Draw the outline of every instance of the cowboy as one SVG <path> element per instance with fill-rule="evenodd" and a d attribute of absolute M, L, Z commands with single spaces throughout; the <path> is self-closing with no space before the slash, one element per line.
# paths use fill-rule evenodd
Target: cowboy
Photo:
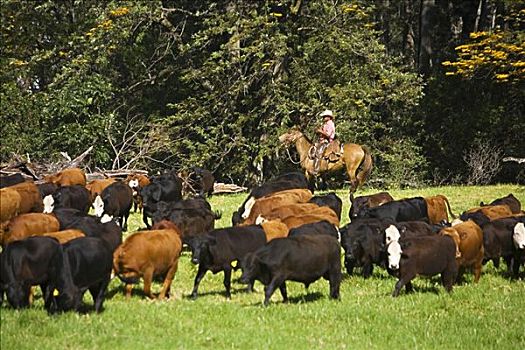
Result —
<path fill-rule="evenodd" d="M 316 146 L 316 156 L 314 160 L 314 175 L 319 172 L 320 161 L 326 148 L 329 144 L 333 142 L 335 138 L 335 125 L 333 120 L 334 118 L 333 114 L 331 110 L 324 110 L 320 115 L 323 119 L 323 125 L 316 130 L 316 132 L 319 136 L 319 140 Z"/>

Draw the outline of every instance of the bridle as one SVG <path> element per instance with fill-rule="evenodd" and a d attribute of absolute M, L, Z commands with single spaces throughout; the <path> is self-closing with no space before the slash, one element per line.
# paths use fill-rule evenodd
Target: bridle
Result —
<path fill-rule="evenodd" d="M 292 163 L 298 165 L 296 164 L 301 164 L 304 160 L 303 161 L 300 157 L 299 161 L 295 161 L 293 160 L 289 151 L 289 146 L 293 143 L 294 143 L 298 140 L 305 137 L 305 135 L 301 133 L 301 134 L 299 137 L 295 138 L 292 140 L 286 146 L 286 151 L 289 159 Z"/>

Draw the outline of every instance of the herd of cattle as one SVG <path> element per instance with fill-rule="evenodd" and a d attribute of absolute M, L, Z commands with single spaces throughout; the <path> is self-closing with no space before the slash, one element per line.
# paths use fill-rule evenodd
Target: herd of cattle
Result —
<path fill-rule="evenodd" d="M 276 288 L 287 301 L 286 281 L 297 281 L 307 286 L 322 277 L 329 281 L 331 298 L 338 298 L 342 276 L 341 247 L 344 251 L 344 265 L 349 275 L 358 267 L 364 278 L 371 277 L 374 266 L 380 266 L 399 279 L 392 294 L 397 297 L 403 287 L 412 291 L 411 280 L 418 275 L 431 276 L 440 274 L 444 288 L 449 292 L 466 269 L 473 269 L 475 283 L 479 280 L 483 264 L 491 259 L 497 268 L 502 257 L 512 278 L 519 277 L 520 268 L 525 262 L 525 214 L 518 199 L 511 194 L 486 205 L 470 209 L 457 218 L 452 212 L 447 198 L 442 195 L 395 200 L 386 192 L 351 198 L 350 223 L 341 228 L 342 201 L 333 193 L 320 196 L 313 196 L 302 173 L 286 173 L 253 189 L 233 216 L 231 227 L 215 229 L 215 222 L 222 214 L 213 210 L 205 197 L 213 191 L 213 174 L 197 167 L 183 177 L 173 171 L 149 178 L 136 174 L 122 180 L 110 179 L 94 180 L 88 183 L 82 170 L 74 168 L 46 177 L 41 185 L 25 180 L 21 175 L 3 176 L 0 183 L 0 304 L 5 296 L 13 308 L 28 307 L 32 301 L 31 286 L 40 285 L 45 307 L 49 313 L 81 309 L 83 296 L 88 289 L 93 298 L 95 311 L 101 311 L 107 288 L 112 276 L 117 276 L 125 285 L 126 297 L 131 295 L 133 285 L 144 279 L 144 295 L 154 298 L 151 288 L 154 277 L 164 278 L 159 298 L 168 297 L 184 244 L 192 250 L 191 261 L 198 266 L 191 297 L 197 298 L 199 285 L 207 271 L 224 273 L 224 285 L 227 297 L 231 297 L 231 275 L 233 270 L 242 268 L 241 281 L 251 290 L 255 281 L 260 281 L 265 287 L 264 305 L 268 304 Z M 146 229 L 129 234 L 123 242 L 122 232 L 127 230 L 127 220 L 133 207 L 141 212 Z M 96 215 L 88 214 L 91 207 Z"/>

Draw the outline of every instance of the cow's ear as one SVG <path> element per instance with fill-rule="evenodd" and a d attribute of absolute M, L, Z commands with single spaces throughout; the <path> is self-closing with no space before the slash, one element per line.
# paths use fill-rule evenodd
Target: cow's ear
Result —
<path fill-rule="evenodd" d="M 401 226 L 400 233 L 405 233 L 407 231 L 407 227 L 405 226 Z"/>

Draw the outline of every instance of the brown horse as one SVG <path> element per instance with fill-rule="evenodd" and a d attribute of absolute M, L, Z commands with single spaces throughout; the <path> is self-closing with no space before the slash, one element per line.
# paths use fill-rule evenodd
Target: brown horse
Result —
<path fill-rule="evenodd" d="M 351 196 L 356 191 L 359 186 L 362 186 L 372 170 L 373 163 L 370 151 L 367 147 L 351 143 L 343 144 L 341 155 L 334 161 L 322 158 L 319 165 L 319 174 L 336 171 L 345 166 L 348 177 L 351 183 L 350 192 Z M 309 157 L 313 144 L 310 139 L 297 129 L 293 128 L 279 137 L 279 141 L 288 147 L 294 142 L 300 158 L 300 165 L 305 171 L 305 175 L 308 181 L 315 177 L 314 170 L 314 160 Z M 361 171 L 357 171 L 361 165 Z"/>

